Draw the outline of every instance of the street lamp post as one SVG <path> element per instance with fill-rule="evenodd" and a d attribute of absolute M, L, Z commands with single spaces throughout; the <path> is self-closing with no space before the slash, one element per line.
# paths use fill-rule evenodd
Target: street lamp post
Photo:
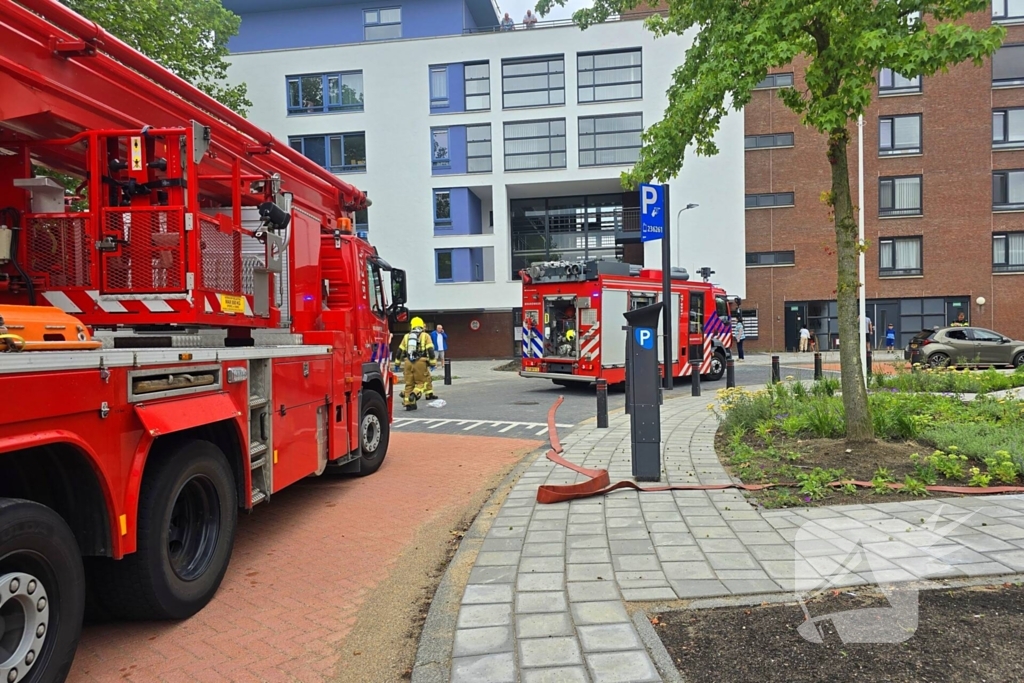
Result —
<path fill-rule="evenodd" d="M 700 205 L 693 203 L 691 203 L 680 209 L 677 213 L 677 220 L 676 222 L 677 226 L 680 225 L 681 215 L 682 212 L 691 209 L 696 208 Z M 679 246 L 681 239 L 676 241 L 675 257 L 675 261 L 677 265 L 681 263 L 681 256 L 679 250 Z"/>

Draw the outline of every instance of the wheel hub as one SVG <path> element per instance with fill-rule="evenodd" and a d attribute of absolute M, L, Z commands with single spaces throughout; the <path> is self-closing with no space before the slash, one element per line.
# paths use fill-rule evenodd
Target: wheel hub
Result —
<path fill-rule="evenodd" d="M 380 443 L 381 433 L 381 427 L 379 418 L 373 414 L 368 414 L 363 418 L 362 427 L 362 439 L 363 451 L 371 453 L 375 451 Z"/>
<path fill-rule="evenodd" d="M 16 683 L 26 678 L 43 648 L 49 622 L 49 600 L 42 582 L 30 574 L 16 572 L 0 575 L 0 683 Z"/>
<path fill-rule="evenodd" d="M 173 506 L 168 529 L 168 554 L 173 571 L 182 581 L 193 581 L 202 576 L 209 567 L 216 549 L 220 525 L 220 510 L 216 490 L 212 482 L 204 476 L 196 476 L 186 482 L 180 490 Z"/>

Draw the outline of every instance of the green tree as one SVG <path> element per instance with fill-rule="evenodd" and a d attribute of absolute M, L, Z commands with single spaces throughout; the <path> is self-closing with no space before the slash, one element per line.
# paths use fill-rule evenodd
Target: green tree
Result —
<path fill-rule="evenodd" d="M 227 71 L 228 39 L 238 33 L 240 18 L 222 6 L 220 0 L 61 0 L 65 5 L 98 24 L 118 38 L 216 99 L 244 116 L 252 103 L 247 98 L 246 84 L 231 85 L 226 82 Z"/>
<path fill-rule="evenodd" d="M 978 66 L 1000 46 L 1006 31 L 997 25 L 978 30 L 956 20 L 989 8 L 989 0 L 667 0 L 668 13 L 647 18 L 647 26 L 657 37 L 697 29 L 694 41 L 674 74 L 664 118 L 644 132 L 644 146 L 635 167 L 622 178 L 628 186 L 655 178 L 665 181 L 680 172 L 688 147 L 706 157 L 718 153 L 714 138 L 723 116 L 746 105 L 756 84 L 773 68 L 804 63 L 806 87 L 782 89 L 779 94 L 786 107 L 801 115 L 803 123 L 826 136 L 832 186 L 822 195 L 833 212 L 837 250 L 837 292 L 843 400 L 846 412 L 848 441 L 868 441 L 874 438 L 859 354 L 858 253 L 867 246 L 859 242 L 849 179 L 848 147 L 857 119 L 870 104 L 877 70 L 888 67 L 905 76 L 929 76 L 969 60 Z M 583 28 L 641 4 L 641 0 L 595 0 L 594 6 L 574 13 L 574 21 Z M 555 4 L 564 5 L 566 0 L 541 0 L 537 9 L 543 14 Z"/>

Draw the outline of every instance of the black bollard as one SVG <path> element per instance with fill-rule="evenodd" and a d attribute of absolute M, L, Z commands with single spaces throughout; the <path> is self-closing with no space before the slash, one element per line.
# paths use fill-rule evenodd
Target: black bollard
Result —
<path fill-rule="evenodd" d="M 445 358 L 444 363 L 444 385 L 452 385 L 451 366 L 451 362 L 449 358 Z"/>
<path fill-rule="evenodd" d="M 779 356 L 773 355 L 771 358 L 771 383 L 779 383 L 781 380 L 781 375 L 779 361 Z"/>
<path fill-rule="evenodd" d="M 814 380 L 821 380 L 823 377 L 823 370 L 821 352 L 814 352 Z"/>
<path fill-rule="evenodd" d="M 872 374 L 872 367 L 873 363 L 872 356 L 872 351 L 867 349 L 866 356 L 866 373 L 869 378 Z"/>
<path fill-rule="evenodd" d="M 692 370 L 691 374 L 692 386 L 692 396 L 701 396 L 700 377 L 700 361 L 698 360 L 691 363 Z"/>
<path fill-rule="evenodd" d="M 600 377 L 597 381 L 596 391 L 597 401 L 597 424 L 598 428 L 608 428 L 608 401 L 607 380 Z"/>
<path fill-rule="evenodd" d="M 733 388 L 736 386 L 735 379 L 735 361 L 730 357 L 726 362 L 726 374 L 727 388 Z"/>

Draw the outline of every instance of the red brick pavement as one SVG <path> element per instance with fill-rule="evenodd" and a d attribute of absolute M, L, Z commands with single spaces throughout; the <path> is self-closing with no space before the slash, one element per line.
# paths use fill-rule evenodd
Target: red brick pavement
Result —
<path fill-rule="evenodd" d="M 232 562 L 221 588 L 210 605 L 186 622 L 95 625 L 85 629 L 69 683 L 127 681 L 138 683 L 324 681 L 338 661 L 338 643 L 349 633 L 368 592 L 388 575 L 398 556 L 414 538 L 417 530 L 443 510 L 465 503 L 466 497 L 528 449 L 542 445 L 535 441 L 437 434 L 393 433 L 389 454 L 379 473 L 364 479 L 329 477 L 307 480 L 274 496 L 272 502 L 241 518 Z"/>

